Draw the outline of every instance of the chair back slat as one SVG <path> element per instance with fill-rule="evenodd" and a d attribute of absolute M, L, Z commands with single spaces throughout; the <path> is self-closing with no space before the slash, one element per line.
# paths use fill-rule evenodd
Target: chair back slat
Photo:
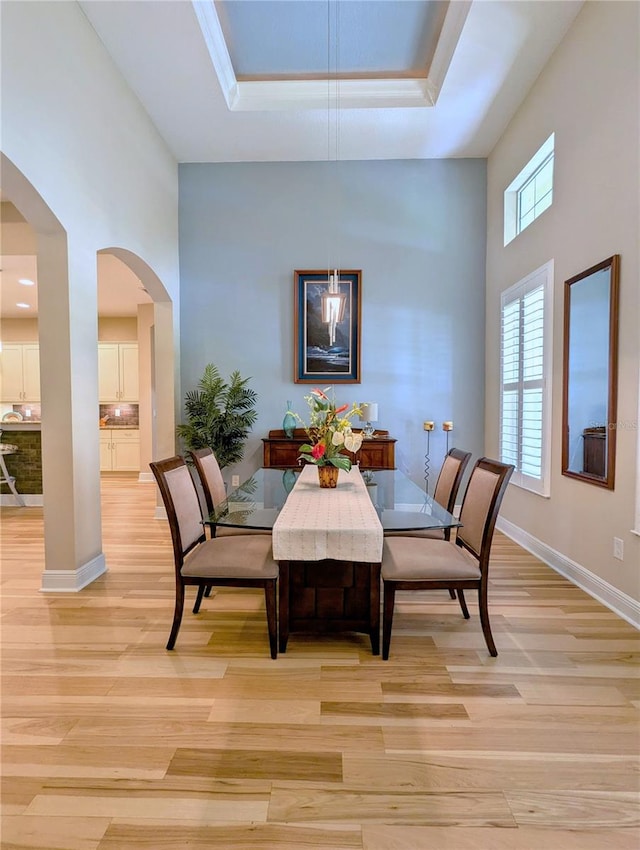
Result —
<path fill-rule="evenodd" d="M 226 499 L 226 488 L 216 456 L 210 447 L 189 452 L 199 476 L 204 494 L 209 514 Z"/>
<path fill-rule="evenodd" d="M 437 480 L 434 495 L 435 501 L 452 514 L 455 505 L 455 501 L 463 474 L 470 457 L 471 453 L 452 448 L 446 455 Z"/>
<path fill-rule="evenodd" d="M 487 458 L 480 458 L 472 471 L 463 500 L 460 516 L 462 526 L 457 530 L 456 541 L 458 545 L 462 545 L 479 559 L 487 560 L 496 519 L 507 484 L 513 470 L 513 466 L 493 461 Z"/>
<path fill-rule="evenodd" d="M 200 505 L 192 477 L 186 465 L 166 472 L 166 480 L 176 518 L 181 540 L 182 554 L 186 553 L 194 544 L 200 540 L 203 534 Z"/>
<path fill-rule="evenodd" d="M 180 569 L 184 560 L 184 555 L 205 537 L 203 528 L 200 504 L 194 482 L 183 458 L 178 455 L 165 460 L 149 463 L 161 493 L 171 531 L 176 569 Z"/>

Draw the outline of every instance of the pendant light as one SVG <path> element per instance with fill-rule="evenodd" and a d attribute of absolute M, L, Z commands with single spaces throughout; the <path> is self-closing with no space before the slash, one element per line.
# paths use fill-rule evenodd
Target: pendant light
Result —
<path fill-rule="evenodd" d="M 333 274 L 329 273 L 329 277 L 327 289 L 321 296 L 321 304 L 322 322 L 329 324 L 329 340 L 331 346 L 335 343 L 335 336 L 337 324 L 343 321 L 345 313 L 347 296 L 339 291 L 340 284 L 338 271 L 334 270 Z"/>
<path fill-rule="evenodd" d="M 337 325 L 344 320 L 347 298 L 346 294 L 340 291 L 340 277 L 338 269 L 331 270 L 329 265 L 327 288 L 321 295 L 321 314 L 322 322 L 328 325 L 329 341 L 330 346 L 335 344 Z M 334 0 L 335 4 L 335 132 L 335 155 L 336 169 L 339 156 L 339 81 L 338 76 L 339 54 L 339 0 Z M 328 161 L 331 161 L 331 0 L 327 0 L 327 105 L 328 117 L 327 122 L 328 134 L 327 138 L 328 152 Z M 334 203 L 329 205 L 331 209 L 337 209 L 339 205 Z"/>

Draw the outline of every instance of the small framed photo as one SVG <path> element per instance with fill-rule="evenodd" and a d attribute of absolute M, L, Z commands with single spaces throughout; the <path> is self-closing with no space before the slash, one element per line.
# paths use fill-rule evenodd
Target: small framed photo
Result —
<path fill-rule="evenodd" d="M 295 270 L 294 275 L 294 319 L 295 325 L 294 370 L 296 383 L 333 384 L 360 383 L 361 270 L 330 271 L 326 270 Z"/>

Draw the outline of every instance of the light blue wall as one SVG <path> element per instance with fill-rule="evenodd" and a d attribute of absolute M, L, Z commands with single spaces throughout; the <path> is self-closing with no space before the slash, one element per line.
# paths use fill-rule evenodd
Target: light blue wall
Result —
<path fill-rule="evenodd" d="M 396 463 L 422 484 L 426 443 L 422 422 L 431 419 L 437 423 L 431 438 L 432 483 L 445 453 L 444 419 L 455 421 L 450 443 L 482 455 L 484 440 L 484 344 L 486 213 L 486 162 L 482 160 L 390 161 L 298 163 L 187 164 L 180 166 L 181 375 L 183 392 L 195 386 L 207 362 L 214 362 L 225 376 L 237 368 L 259 394 L 259 417 L 238 472 L 250 472 L 262 464 L 262 437 L 281 424 L 289 398 L 298 412 L 306 415 L 304 396 L 313 386 L 293 383 L 293 282 L 295 269 L 362 269 L 362 329 L 361 384 L 336 387 L 338 402 L 371 401 L 379 403 L 380 426 L 397 438 Z"/>

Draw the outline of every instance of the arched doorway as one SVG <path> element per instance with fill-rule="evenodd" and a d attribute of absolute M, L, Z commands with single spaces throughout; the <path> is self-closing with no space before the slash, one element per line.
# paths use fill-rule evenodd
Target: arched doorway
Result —
<path fill-rule="evenodd" d="M 139 374 L 140 480 L 152 482 L 153 477 L 149 470 L 149 462 L 155 458 L 172 454 L 175 448 L 175 438 L 173 362 L 172 327 L 173 318 L 171 301 L 161 280 L 143 259 L 125 248 L 109 247 L 98 252 L 98 258 L 114 258 L 125 266 L 149 297 L 139 298 L 136 312 Z M 99 286 L 103 285 L 99 277 Z"/>
<path fill-rule="evenodd" d="M 2 198 L 11 201 L 36 234 L 39 316 L 40 378 L 41 387 L 45 562 L 41 589 L 47 591 L 78 591 L 104 573 L 107 567 L 102 547 L 98 432 L 95 426 L 98 406 L 97 375 L 97 288 L 96 253 L 72 240 L 73 249 L 70 253 L 66 230 L 29 180 L 5 155 L 1 155 Z M 175 446 L 174 431 L 175 414 L 173 328 L 172 304 L 158 278 L 140 258 L 123 249 L 108 249 L 122 254 L 127 264 L 139 269 L 138 275 L 160 300 L 153 305 L 154 347 L 154 371 L 163 377 L 156 388 L 155 447 L 159 454 L 172 454 Z"/>

